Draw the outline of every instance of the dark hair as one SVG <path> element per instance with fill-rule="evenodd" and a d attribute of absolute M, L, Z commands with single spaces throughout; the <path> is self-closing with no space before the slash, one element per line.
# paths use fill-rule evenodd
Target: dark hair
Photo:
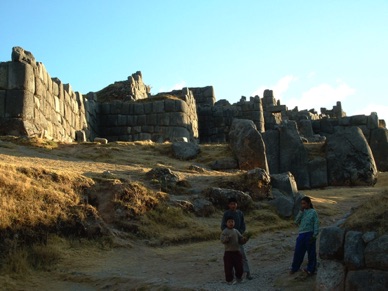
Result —
<path fill-rule="evenodd" d="M 228 199 L 228 203 L 234 202 L 237 203 L 237 199 L 235 197 L 231 197 Z"/>
<path fill-rule="evenodd" d="M 303 196 L 301 200 L 302 200 L 309 204 L 310 208 L 314 208 L 312 202 L 311 203 L 311 198 L 307 196 Z"/>
<path fill-rule="evenodd" d="M 232 220 L 234 221 L 234 217 L 232 216 L 227 216 L 225 220 L 225 221 Z"/>

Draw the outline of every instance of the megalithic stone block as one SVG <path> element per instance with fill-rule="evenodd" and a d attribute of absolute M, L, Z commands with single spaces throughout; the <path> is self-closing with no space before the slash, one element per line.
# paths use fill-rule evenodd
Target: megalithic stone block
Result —
<path fill-rule="evenodd" d="M 4 90 L 0 90 L 0 118 L 4 118 L 5 116 L 5 107 L 6 91 Z"/>
<path fill-rule="evenodd" d="M 5 104 L 5 114 L 4 114 L 6 118 L 21 118 L 22 120 L 33 119 L 34 117 L 34 96 L 31 92 L 24 90 L 8 90 L 6 95 Z"/>
<path fill-rule="evenodd" d="M 7 89 L 8 87 L 8 63 L 10 62 L 4 62 L 0 63 L 0 90 L 3 89 Z"/>
<path fill-rule="evenodd" d="M 33 67 L 25 63 L 11 62 L 8 67 L 8 89 L 13 90 L 13 89 L 18 90 L 23 90 L 28 91 L 31 93 L 35 93 L 35 77 Z"/>

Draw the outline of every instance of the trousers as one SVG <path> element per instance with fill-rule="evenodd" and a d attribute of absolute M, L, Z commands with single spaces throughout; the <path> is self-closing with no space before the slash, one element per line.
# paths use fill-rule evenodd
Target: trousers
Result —
<path fill-rule="evenodd" d="M 233 281 L 234 275 L 235 274 L 237 279 L 241 279 L 243 274 L 243 266 L 242 255 L 240 251 L 226 251 L 225 250 L 223 259 L 224 261 L 224 266 L 225 278 L 227 282 L 229 282 Z"/>
<path fill-rule="evenodd" d="M 303 262 L 305 254 L 307 251 L 308 258 L 307 271 L 313 274 L 315 272 L 317 263 L 316 256 L 316 243 L 314 238 L 313 240 L 313 232 L 307 232 L 303 233 L 300 233 L 297 238 L 296 243 L 293 260 L 291 270 L 293 273 L 299 270 L 301 265 Z"/>

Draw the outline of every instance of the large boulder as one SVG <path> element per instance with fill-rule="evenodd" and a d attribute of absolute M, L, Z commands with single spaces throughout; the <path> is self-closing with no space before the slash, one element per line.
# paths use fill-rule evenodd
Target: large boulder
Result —
<path fill-rule="evenodd" d="M 349 271 L 347 274 L 345 284 L 345 291 L 362 290 L 388 290 L 388 271 L 373 270 L 367 269 L 363 269 L 365 270 Z"/>
<path fill-rule="evenodd" d="M 372 150 L 375 162 L 376 162 L 377 168 L 380 171 L 388 171 L 388 130 L 384 128 L 376 128 L 378 129 L 371 130 L 370 145 L 371 150 Z"/>
<path fill-rule="evenodd" d="M 288 218 L 292 216 L 293 215 L 294 203 L 294 199 L 288 195 L 285 194 L 278 189 L 274 188 L 276 189 L 272 189 L 272 195 L 274 199 L 270 200 L 268 203 L 274 207 L 279 215 L 280 216 L 284 218 Z"/>
<path fill-rule="evenodd" d="M 211 202 L 215 206 L 220 209 L 226 209 L 228 205 L 229 198 L 236 198 L 238 205 L 238 209 L 245 210 L 250 208 L 253 202 L 251 196 L 244 192 L 232 189 L 220 188 L 215 187 L 211 187 L 203 191 L 203 196 Z"/>
<path fill-rule="evenodd" d="M 175 158 L 182 160 L 189 160 L 195 158 L 200 152 L 200 148 L 198 144 L 190 142 L 185 142 L 179 141 L 181 142 L 173 142 L 172 145 L 172 152 Z"/>
<path fill-rule="evenodd" d="M 345 236 L 344 253 L 344 260 L 345 264 L 349 270 L 360 269 L 364 267 L 365 265 L 364 253 L 365 245 L 362 237 L 362 233 L 357 231 L 348 231 Z"/>
<path fill-rule="evenodd" d="M 270 194 L 271 187 L 270 182 L 271 182 L 271 178 L 269 174 L 263 169 L 259 168 L 255 168 L 246 172 L 243 176 L 243 182 L 248 190 L 253 200 L 262 200 L 268 198 Z"/>
<path fill-rule="evenodd" d="M 162 191 L 167 192 L 172 192 L 176 190 L 177 184 L 180 180 L 180 176 L 168 168 L 164 167 L 156 167 L 145 174 L 148 179 L 157 181 L 160 185 Z"/>
<path fill-rule="evenodd" d="M 336 186 L 354 185 L 357 186 L 370 186 L 375 184 L 377 180 L 377 170 L 374 158 L 371 150 L 361 130 L 357 127 L 336 127 L 335 133 L 329 136 L 327 140 L 326 153 L 328 172 L 328 179 L 329 185 Z"/>
<path fill-rule="evenodd" d="M 270 205 L 274 206 L 281 217 L 288 218 L 292 216 L 297 214 L 300 208 L 300 199 L 298 199 L 300 195 L 293 175 L 289 172 L 279 174 L 275 174 L 271 175 L 271 183 L 272 189 L 271 193 L 273 199 L 269 201 Z"/>
<path fill-rule="evenodd" d="M 291 172 L 287 172 L 279 174 L 274 174 L 270 176 L 271 178 L 271 182 L 272 188 L 276 188 L 278 189 L 282 192 L 287 193 L 289 196 L 294 197 L 294 195 L 298 193 L 298 188 L 294 177 Z"/>
<path fill-rule="evenodd" d="M 239 168 L 243 170 L 248 170 L 256 168 L 261 168 L 268 172 L 269 172 L 266 154 L 265 145 L 261 135 L 257 130 L 256 126 L 251 120 L 239 119 L 234 119 L 232 123 L 231 128 L 229 134 L 229 143 L 232 150 L 237 159 L 239 164 Z"/>
<path fill-rule="evenodd" d="M 280 148 L 280 160 L 279 169 L 280 173 L 290 171 L 294 176 L 297 183 L 299 189 L 306 189 L 310 188 L 309 174 L 308 169 L 308 154 L 298 133 L 297 126 L 295 121 L 284 121 L 280 127 L 279 126 L 280 132 L 279 140 Z"/>
<path fill-rule="evenodd" d="M 317 272 L 316 285 L 315 290 L 324 291 L 340 291 L 344 290 L 345 271 L 345 267 L 339 262 L 330 260 L 321 260 L 320 265 Z"/>
<path fill-rule="evenodd" d="M 374 240 L 368 243 L 365 249 L 365 258 L 366 266 L 369 268 L 373 268 L 377 269 L 386 270 L 388 269 L 388 234 L 385 234 Z"/>
<path fill-rule="evenodd" d="M 319 241 L 319 256 L 321 259 L 325 259 L 332 260 L 330 259 L 343 260 L 344 249 L 343 244 L 344 246 L 344 240 L 345 234 L 344 230 L 338 227 L 332 226 L 330 227 L 322 228 Z"/>
<path fill-rule="evenodd" d="M 192 203 L 193 205 L 193 209 L 196 215 L 202 217 L 208 217 L 214 213 L 215 212 L 215 208 L 212 203 L 212 202 L 206 199 L 202 198 L 196 198 L 198 199 L 194 199 Z"/>

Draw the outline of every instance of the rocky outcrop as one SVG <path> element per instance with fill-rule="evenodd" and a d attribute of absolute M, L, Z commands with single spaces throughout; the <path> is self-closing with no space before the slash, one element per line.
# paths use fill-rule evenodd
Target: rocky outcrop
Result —
<path fill-rule="evenodd" d="M 373 155 L 367 142 L 361 130 L 357 127 L 337 127 L 335 133 L 327 137 L 326 155 L 328 172 L 328 180 L 329 184 L 334 186 L 355 185 L 363 185 L 370 186 L 375 184 L 377 180 L 377 170 Z"/>
<path fill-rule="evenodd" d="M 265 145 L 261 135 L 257 130 L 255 125 L 251 120 L 239 119 L 234 119 L 232 125 L 231 129 L 229 133 L 229 144 L 234 154 L 237 158 L 239 164 L 239 168 L 245 170 L 250 170 L 256 168 L 261 168 L 268 172 L 268 166 L 266 154 L 265 149 Z"/>

